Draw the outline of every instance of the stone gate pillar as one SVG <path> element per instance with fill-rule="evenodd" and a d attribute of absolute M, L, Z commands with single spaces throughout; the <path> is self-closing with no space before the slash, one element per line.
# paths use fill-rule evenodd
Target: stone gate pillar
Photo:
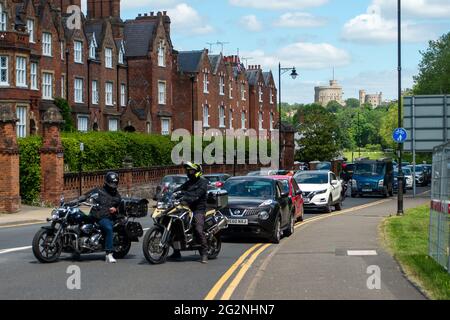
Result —
<path fill-rule="evenodd" d="M 60 129 L 64 121 L 57 107 L 52 106 L 44 113 L 42 122 L 43 126 L 43 145 L 40 151 L 41 171 L 41 200 L 47 204 L 58 205 L 64 189 L 64 157 L 62 144 L 60 134 Z"/>
<path fill-rule="evenodd" d="M 16 123 L 18 120 L 16 116 L 12 110 L 11 106 L 4 105 L 0 107 L 0 166 L 1 170 L 0 179 L 0 213 L 14 213 L 19 211 L 21 206 L 20 190 L 19 155 L 19 151 L 17 142 Z"/>

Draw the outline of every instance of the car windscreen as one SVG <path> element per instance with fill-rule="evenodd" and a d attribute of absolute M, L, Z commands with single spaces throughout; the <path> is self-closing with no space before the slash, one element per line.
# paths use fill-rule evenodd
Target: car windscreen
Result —
<path fill-rule="evenodd" d="M 404 173 L 404 175 L 411 175 L 412 173 L 410 169 L 409 168 L 406 168 L 402 169 Z"/>
<path fill-rule="evenodd" d="M 424 167 L 418 166 L 417 165 L 415 170 L 417 174 L 417 172 L 420 172 L 418 173 L 423 172 L 424 169 L 422 168 Z"/>
<path fill-rule="evenodd" d="M 226 182 L 223 188 L 228 192 L 229 197 L 238 197 L 262 199 L 270 199 L 274 198 L 274 193 L 273 182 L 266 180 L 257 180 L 233 179 Z"/>
<path fill-rule="evenodd" d="M 173 184 L 183 184 L 187 181 L 187 177 L 177 176 L 169 176 L 171 177 L 166 177 L 162 180 L 162 184 L 168 183 Z"/>
<path fill-rule="evenodd" d="M 331 170 L 331 163 L 327 162 L 323 162 L 318 164 L 317 163 L 316 169 L 319 170 L 327 170 L 327 171 Z"/>
<path fill-rule="evenodd" d="M 301 173 L 297 175 L 296 174 L 295 179 L 298 184 L 327 184 L 328 182 L 328 173 Z"/>
<path fill-rule="evenodd" d="M 355 174 L 356 175 L 377 176 L 384 175 L 384 171 L 385 165 L 384 163 L 359 163 L 355 165 L 354 175 Z"/>

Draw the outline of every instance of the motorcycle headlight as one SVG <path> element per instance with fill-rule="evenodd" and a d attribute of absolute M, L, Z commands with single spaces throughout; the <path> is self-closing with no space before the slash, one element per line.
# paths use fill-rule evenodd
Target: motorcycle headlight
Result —
<path fill-rule="evenodd" d="M 157 208 L 160 209 L 167 209 L 168 207 L 167 203 L 162 202 L 158 202 L 157 204 Z"/>
<path fill-rule="evenodd" d="M 357 181 L 353 179 L 351 180 L 351 184 L 353 188 L 357 188 Z"/>
<path fill-rule="evenodd" d="M 378 184 L 378 187 L 381 187 L 379 188 L 384 187 L 384 180 L 380 180 Z"/>
<path fill-rule="evenodd" d="M 268 211 L 264 211 L 260 212 L 258 216 L 260 218 L 258 219 L 264 220 L 268 220 L 270 217 L 270 215 Z"/>

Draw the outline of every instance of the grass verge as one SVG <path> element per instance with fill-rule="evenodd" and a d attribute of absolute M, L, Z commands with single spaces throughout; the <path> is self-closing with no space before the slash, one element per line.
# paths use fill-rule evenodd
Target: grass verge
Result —
<path fill-rule="evenodd" d="M 450 274 L 432 259 L 428 255 L 429 208 L 429 204 L 408 210 L 403 217 L 392 217 L 385 219 L 382 226 L 386 245 L 391 253 L 401 265 L 409 279 L 421 287 L 426 294 L 432 299 L 439 300 L 450 300 Z"/>

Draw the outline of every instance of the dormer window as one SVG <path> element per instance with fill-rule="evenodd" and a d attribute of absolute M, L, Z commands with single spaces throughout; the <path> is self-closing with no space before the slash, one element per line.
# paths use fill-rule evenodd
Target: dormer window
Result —
<path fill-rule="evenodd" d="M 273 93 L 273 89 L 271 88 L 269 89 L 270 93 L 269 91 L 270 99 L 270 104 L 274 104 L 274 99 L 273 101 L 274 96 Z"/>
<path fill-rule="evenodd" d="M 203 86 L 204 84 L 204 93 L 209 93 L 209 90 L 208 85 L 209 87 L 208 73 L 205 72 L 204 75 Z"/>
<path fill-rule="evenodd" d="M 160 41 L 158 49 L 158 66 L 161 67 L 165 67 L 165 51 L 164 42 L 162 41 Z"/>
<path fill-rule="evenodd" d="M 225 95 L 225 80 L 224 76 L 220 76 L 219 81 L 219 89 L 220 95 Z"/>
<path fill-rule="evenodd" d="M 106 48 L 105 51 L 105 64 L 106 68 L 110 68 L 111 69 L 113 68 L 113 64 L 112 53 L 113 52 L 111 48 Z"/>
<path fill-rule="evenodd" d="M 259 102 L 262 103 L 263 101 L 262 95 L 263 96 L 262 88 L 263 87 L 259 86 Z"/>
<path fill-rule="evenodd" d="M 83 62 L 83 43 L 80 41 L 74 41 L 74 62 L 82 64 Z"/>
<path fill-rule="evenodd" d="M 34 37 L 34 20 L 30 19 L 27 19 L 27 31 L 29 34 L 29 41 L 30 43 L 34 43 L 35 42 Z"/>
<path fill-rule="evenodd" d="M 98 46 L 97 45 L 95 37 L 95 32 L 92 36 L 92 39 L 90 43 L 89 50 L 89 59 L 94 60 L 96 59 L 96 50 Z"/>
<path fill-rule="evenodd" d="M 7 21 L 7 14 L 2 4 L 0 2 L 0 31 L 6 31 Z"/>
<path fill-rule="evenodd" d="M 118 63 L 120 64 L 124 64 L 124 60 L 125 52 L 123 44 L 123 41 L 120 42 L 119 52 Z"/>

